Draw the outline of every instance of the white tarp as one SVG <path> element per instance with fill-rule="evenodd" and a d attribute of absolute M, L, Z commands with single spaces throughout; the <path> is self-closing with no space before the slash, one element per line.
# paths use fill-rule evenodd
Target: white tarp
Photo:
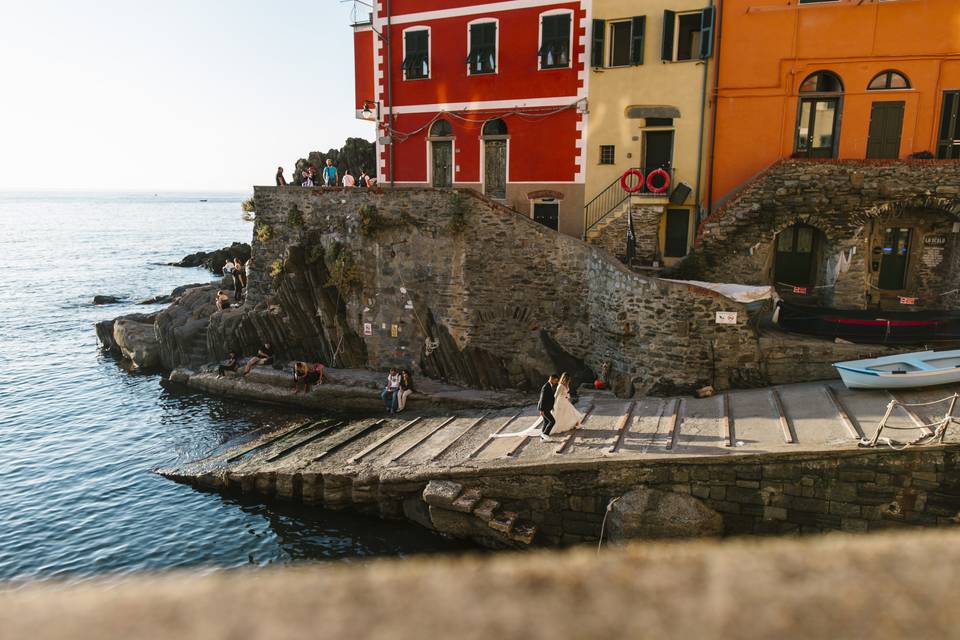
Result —
<path fill-rule="evenodd" d="M 711 290 L 735 301 L 746 304 L 768 299 L 774 297 L 773 287 L 768 285 L 762 286 L 755 286 L 725 283 L 719 283 L 666 279 L 666 281 L 690 285 Z"/>

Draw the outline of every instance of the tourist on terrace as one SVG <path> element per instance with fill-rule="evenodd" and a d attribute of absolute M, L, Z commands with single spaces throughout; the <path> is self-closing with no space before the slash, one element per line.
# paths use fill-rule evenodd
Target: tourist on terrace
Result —
<path fill-rule="evenodd" d="M 390 369 L 385 387 L 381 393 L 381 398 L 384 403 L 385 408 L 388 414 L 394 413 L 394 397 L 398 393 L 400 385 L 400 375 L 395 367 Z"/>
<path fill-rule="evenodd" d="M 234 268 L 230 275 L 232 276 L 234 287 L 234 298 L 239 304 L 242 300 L 244 285 L 244 267 L 241 259 L 237 258 L 234 262 Z"/>
<path fill-rule="evenodd" d="M 414 392 L 411 373 L 405 369 L 401 373 L 398 391 L 395 395 L 393 411 L 397 413 L 404 410 L 408 397 Z"/>
<path fill-rule="evenodd" d="M 276 186 L 286 186 L 287 184 L 286 180 L 284 176 L 284 171 L 282 166 L 278 168 L 276 176 Z"/>
<path fill-rule="evenodd" d="M 243 376 L 247 376 L 255 366 L 272 364 L 274 355 L 274 350 L 271 341 L 265 341 L 263 346 L 258 351 L 256 356 L 250 358 L 244 368 L 243 372 Z"/>
<path fill-rule="evenodd" d="M 356 187 L 356 180 L 352 175 L 349 170 L 345 170 L 344 174 L 342 178 L 342 186 L 346 188 Z"/>
<path fill-rule="evenodd" d="M 311 171 L 305 169 L 302 173 L 303 180 L 302 181 L 301 186 L 306 187 L 313 187 L 314 184 Z"/>
<path fill-rule="evenodd" d="M 229 296 L 223 290 L 219 290 L 216 295 L 215 299 L 215 303 L 218 310 L 221 311 L 225 309 L 230 308 Z"/>
<path fill-rule="evenodd" d="M 305 362 L 299 361 L 294 363 L 294 387 L 295 393 L 299 393 L 302 385 L 304 393 L 308 393 L 314 384 L 318 385 L 323 383 L 324 365 L 320 363 L 309 364 Z"/>
<path fill-rule="evenodd" d="M 333 164 L 332 160 L 328 158 L 326 161 L 326 165 L 323 169 L 322 174 L 324 185 L 328 187 L 336 187 L 338 176 L 337 169 Z"/>
<path fill-rule="evenodd" d="M 365 169 L 362 169 L 358 178 L 358 187 L 370 187 L 370 179 Z"/>
<path fill-rule="evenodd" d="M 225 376 L 226 372 L 236 372 L 239 365 L 235 352 L 230 352 L 226 361 L 218 366 L 218 378 L 221 378 Z"/>

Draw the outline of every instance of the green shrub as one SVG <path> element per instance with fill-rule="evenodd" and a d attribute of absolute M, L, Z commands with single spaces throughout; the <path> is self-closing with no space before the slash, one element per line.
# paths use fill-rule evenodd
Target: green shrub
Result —
<path fill-rule="evenodd" d="M 311 245 L 307 251 L 306 260 L 308 265 L 313 265 L 320 261 L 324 258 L 325 252 L 321 243 L 317 243 Z"/>
<path fill-rule="evenodd" d="M 255 230 L 255 236 L 259 242 L 266 242 L 270 240 L 273 236 L 273 230 L 271 226 L 265 223 L 261 223 L 256 225 Z"/>
<path fill-rule="evenodd" d="M 251 196 L 249 199 L 245 200 L 241 203 L 241 207 L 244 212 L 250 213 L 254 213 L 256 211 L 255 198 Z"/>
<path fill-rule="evenodd" d="M 287 223 L 291 226 L 298 227 L 304 225 L 304 219 L 303 215 L 296 205 L 292 205 L 288 213 L 287 218 Z"/>
<path fill-rule="evenodd" d="M 284 264 L 283 260 L 278 258 L 271 263 L 270 271 L 269 273 L 270 277 L 276 279 L 283 275 L 284 268 Z"/>
<path fill-rule="evenodd" d="M 376 233 L 378 229 L 383 227 L 383 219 L 375 205 L 371 204 L 367 204 L 362 206 L 359 211 L 360 223 L 360 231 L 362 235 L 369 237 Z"/>
<path fill-rule="evenodd" d="M 330 268 L 330 276 L 325 286 L 330 286 L 337 287 L 341 295 L 345 297 L 355 291 L 360 292 L 363 287 L 363 275 L 362 270 L 358 267 L 352 254 L 343 251 L 339 251 Z"/>

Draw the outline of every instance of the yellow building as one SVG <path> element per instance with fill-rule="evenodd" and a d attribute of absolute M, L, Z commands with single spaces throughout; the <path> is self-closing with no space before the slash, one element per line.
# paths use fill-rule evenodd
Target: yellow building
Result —
<path fill-rule="evenodd" d="M 704 132 L 710 125 L 706 90 L 712 81 L 710 59 L 712 55 L 715 11 L 701 0 L 593 0 L 590 48 L 592 70 L 589 75 L 584 231 L 587 241 L 602 245 L 618 256 L 626 253 L 627 211 L 632 213 L 637 261 L 670 265 L 686 255 L 693 244 L 699 203 L 705 195 L 700 183 L 705 181 Z M 625 183 L 629 189 L 640 187 L 632 196 L 620 181 L 629 169 L 637 169 L 644 179 L 642 187 L 636 172 Z"/>

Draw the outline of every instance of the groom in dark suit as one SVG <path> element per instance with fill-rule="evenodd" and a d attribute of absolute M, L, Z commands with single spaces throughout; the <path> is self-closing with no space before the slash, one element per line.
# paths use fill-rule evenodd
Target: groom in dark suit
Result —
<path fill-rule="evenodd" d="M 541 436 L 541 440 L 548 440 L 552 429 L 556 421 L 553 415 L 556 388 L 559 380 L 557 374 L 551 374 L 546 383 L 542 386 L 538 406 L 539 413 L 543 418 L 543 424 Z"/>

